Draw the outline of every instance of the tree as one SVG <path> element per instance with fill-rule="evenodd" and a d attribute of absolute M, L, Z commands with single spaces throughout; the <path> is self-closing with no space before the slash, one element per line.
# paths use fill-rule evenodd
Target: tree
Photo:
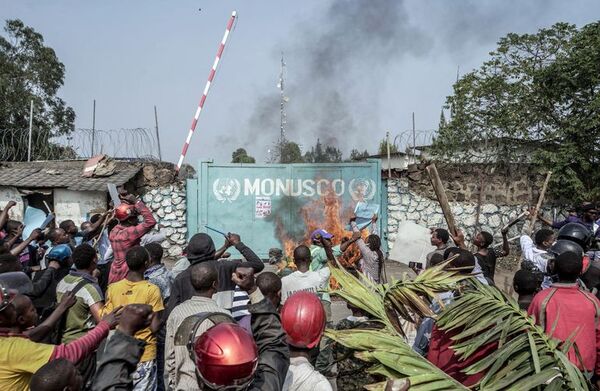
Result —
<path fill-rule="evenodd" d="M 256 163 L 256 161 L 254 157 L 249 156 L 244 148 L 238 148 L 237 150 L 232 153 L 232 163 Z"/>
<path fill-rule="evenodd" d="M 387 155 L 387 139 L 385 138 L 380 141 L 380 142 L 378 150 L 378 154 L 381 155 Z M 399 152 L 397 147 L 392 143 L 390 143 L 390 153 L 395 153 Z"/>
<path fill-rule="evenodd" d="M 529 142 L 535 146 L 530 160 L 544 170 L 553 170 L 550 190 L 561 199 L 575 201 L 600 199 L 600 173 L 597 169 L 600 137 L 600 46 L 600 21 L 578 29 L 572 25 L 560 23 L 532 34 L 509 34 L 498 41 L 498 47 L 480 68 L 463 76 L 454 86 L 454 93 L 447 98 L 446 105 L 451 111 L 451 119 L 440 131 L 434 143 L 434 153 L 441 159 L 453 158 L 457 151 L 464 152 L 465 148 L 484 145 L 488 161 L 501 164 L 514 162 L 518 150 L 514 147 L 520 142 Z"/>
<path fill-rule="evenodd" d="M 370 155 L 367 150 L 362 151 L 364 152 L 358 152 L 360 151 L 356 149 L 352 149 L 352 150 L 349 157 L 349 161 L 352 161 L 361 160 L 369 157 Z"/>
<path fill-rule="evenodd" d="M 9 132 L 14 133 L 9 145 L 0 145 L 0 149 L 11 147 L 10 156 L 15 160 L 27 160 L 27 137 L 22 137 L 29 125 L 29 113 L 31 99 L 34 103 L 33 134 L 33 157 L 38 158 L 55 159 L 65 155 L 66 149 L 51 143 L 51 137 L 68 134 L 73 131 L 75 116 L 73 109 L 67 106 L 63 100 L 56 95 L 64 82 L 65 69 L 52 48 L 45 46 L 43 37 L 33 29 L 24 25 L 21 20 L 7 20 L 5 27 L 6 37 L 0 36 L 0 132 L 4 133 L 4 140 Z"/>
<path fill-rule="evenodd" d="M 290 141 L 285 141 L 281 147 L 281 151 L 279 159 L 279 163 L 303 163 L 304 161 L 299 145 L 297 143 Z"/>
<path fill-rule="evenodd" d="M 327 145 L 324 148 L 323 145 L 320 141 L 318 138 L 315 146 L 311 148 L 311 150 L 305 153 L 304 158 L 305 162 L 310 163 L 334 163 L 342 161 L 342 152 L 337 148 L 333 146 Z"/>

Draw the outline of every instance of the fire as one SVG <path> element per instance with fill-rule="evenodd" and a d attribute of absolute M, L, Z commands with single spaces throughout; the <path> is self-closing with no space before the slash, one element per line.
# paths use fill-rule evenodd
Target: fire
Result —
<path fill-rule="evenodd" d="M 334 236 L 333 241 L 333 245 L 339 245 L 343 239 L 348 239 L 352 236 L 352 232 L 346 230 L 346 225 L 353 213 L 354 205 L 349 205 L 344 208 L 340 197 L 336 195 L 332 188 L 329 188 L 323 196 L 308 203 L 301 207 L 297 214 L 301 217 L 305 228 L 302 233 L 302 237 L 294 237 L 284 225 L 280 219 L 276 219 L 276 232 L 282 244 L 284 253 L 288 260 L 293 260 L 293 251 L 300 244 L 311 246 L 310 235 L 316 229 L 325 229 Z M 356 244 L 352 244 L 338 260 L 345 267 L 353 267 L 360 258 L 360 252 Z M 368 233 L 364 231 L 362 233 L 363 239 L 367 237 Z"/>

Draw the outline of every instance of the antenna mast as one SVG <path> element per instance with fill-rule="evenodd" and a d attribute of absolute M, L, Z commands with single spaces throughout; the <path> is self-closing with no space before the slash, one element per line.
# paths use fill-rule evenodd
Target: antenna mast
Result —
<path fill-rule="evenodd" d="M 287 123 L 286 118 L 285 105 L 288 99 L 285 95 L 284 90 L 284 83 L 285 69 L 286 65 L 284 61 L 284 56 L 282 51 L 281 58 L 281 64 L 279 81 L 278 86 L 280 90 L 280 140 L 279 138 L 280 149 L 283 148 L 285 141 L 285 127 Z"/>

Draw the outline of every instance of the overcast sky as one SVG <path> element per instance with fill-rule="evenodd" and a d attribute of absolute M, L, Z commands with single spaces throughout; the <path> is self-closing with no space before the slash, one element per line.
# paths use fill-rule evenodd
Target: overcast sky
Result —
<path fill-rule="evenodd" d="M 247 0 L 195 1 L 108 0 L 95 2 L 56 0 L 52 1 L 0 0 L 0 19 L 18 18 L 41 33 L 66 67 L 65 83 L 59 94 L 77 112 L 76 127 L 91 128 L 92 100 L 97 100 L 96 127 L 102 129 L 154 127 L 153 105 L 158 106 L 162 150 L 165 160 L 177 161 L 231 11 L 237 10 L 239 17 L 198 124 L 186 161 L 193 164 L 200 160 L 230 161 L 232 150 L 243 146 L 260 162 L 266 159 L 268 150 L 279 135 L 279 92 L 277 88 L 281 51 L 285 52 L 288 105 L 288 138 L 300 143 L 305 150 L 315 143 L 317 137 L 341 147 L 346 155 L 353 146 L 375 152 L 387 129 L 404 143 L 406 130 L 411 128 L 411 112 L 415 112 L 417 129 L 434 130 L 439 122 L 440 111 L 456 77 L 457 67 L 465 74 L 485 61 L 499 38 L 509 32 L 531 33 L 560 21 L 583 25 L 600 18 L 600 1 L 596 0 L 415 0 L 251 1 Z M 416 143 L 427 143 L 427 137 L 420 136 Z"/>

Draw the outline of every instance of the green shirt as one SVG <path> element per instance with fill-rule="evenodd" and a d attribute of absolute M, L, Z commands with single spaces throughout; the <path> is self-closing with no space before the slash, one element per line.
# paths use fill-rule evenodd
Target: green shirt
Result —
<path fill-rule="evenodd" d="M 59 302 L 65 293 L 73 290 L 77 284 L 85 278 L 88 282 L 80 288 L 76 294 L 76 304 L 68 310 L 66 318 L 65 327 L 62 334 L 62 343 L 68 343 L 82 336 L 95 327 L 95 322 L 91 313 L 90 307 L 99 302 L 103 302 L 103 295 L 95 279 L 88 275 L 79 272 L 71 271 L 71 273 L 63 278 L 57 286 L 57 301 Z"/>
<path fill-rule="evenodd" d="M 312 271 L 317 271 L 321 269 L 326 266 L 328 261 L 326 253 L 324 248 L 316 245 L 311 245 L 310 249 L 312 261 L 311 260 L 310 269 Z M 339 244 L 336 246 L 332 247 L 333 256 L 337 258 L 342 255 Z M 323 293 L 322 300 L 330 302 L 331 301 L 329 293 Z"/>

